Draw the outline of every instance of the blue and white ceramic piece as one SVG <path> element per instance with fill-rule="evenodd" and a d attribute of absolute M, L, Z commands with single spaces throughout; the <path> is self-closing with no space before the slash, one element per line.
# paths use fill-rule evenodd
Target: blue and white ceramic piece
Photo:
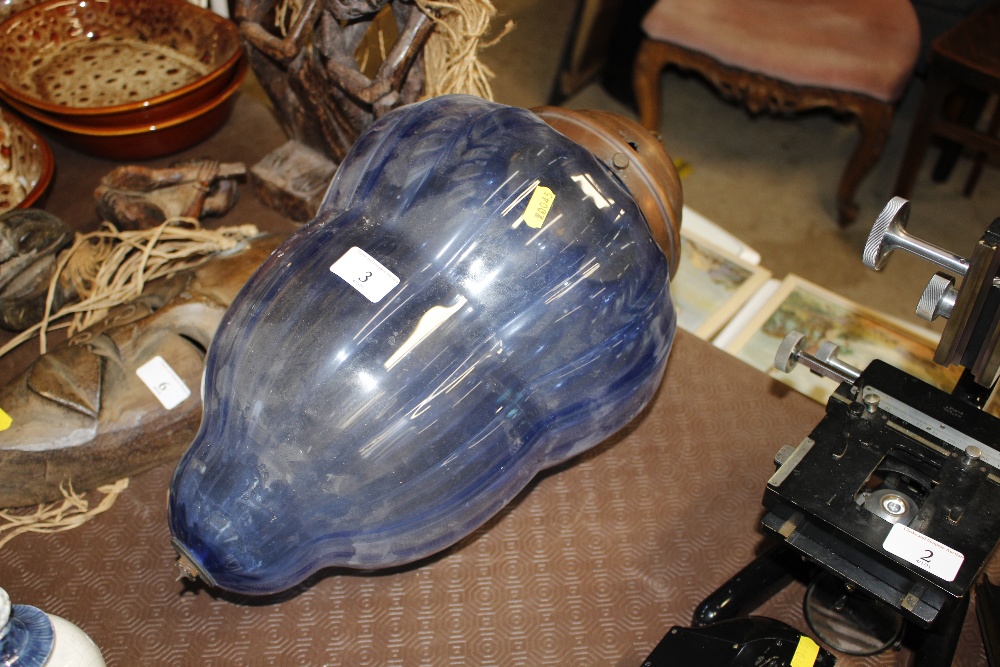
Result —
<path fill-rule="evenodd" d="M 340 166 L 317 218 L 279 247 L 234 300 L 216 334 L 206 362 L 201 430 L 175 470 L 169 496 L 169 524 L 182 559 L 211 585 L 248 595 L 286 590 L 322 567 L 381 568 L 412 562 L 446 548 L 479 527 L 515 497 L 536 474 L 601 442 L 633 419 L 650 400 L 661 379 L 675 331 L 667 261 L 630 193 L 602 162 L 525 110 L 463 96 L 448 96 L 398 109 L 371 126 Z"/>
<path fill-rule="evenodd" d="M 90 638 L 77 626 L 57 616 L 47 614 L 39 609 L 28 605 L 12 604 L 6 591 L 0 588 L 0 665 L 16 667 L 104 667 L 105 663 L 100 651 Z"/>

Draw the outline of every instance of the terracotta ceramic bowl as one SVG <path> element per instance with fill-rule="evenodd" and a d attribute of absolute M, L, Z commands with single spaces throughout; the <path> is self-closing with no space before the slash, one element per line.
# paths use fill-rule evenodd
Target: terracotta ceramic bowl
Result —
<path fill-rule="evenodd" d="M 161 120 L 155 124 L 144 124 L 116 127 L 96 127 L 66 122 L 52 117 L 40 116 L 37 111 L 33 112 L 35 118 L 49 127 L 58 139 L 82 152 L 97 156 L 120 161 L 145 160 L 175 153 L 197 144 L 207 138 L 222 126 L 230 116 L 236 100 L 236 94 L 246 75 L 247 69 L 245 62 L 241 62 L 227 86 L 215 96 L 196 107 L 184 110 L 173 116 Z M 20 111 L 27 111 L 20 105 L 10 101 L 11 106 Z"/>
<path fill-rule="evenodd" d="M 0 108 L 0 214 L 14 208 L 27 208 L 36 202 L 46 189 L 53 175 L 54 161 L 52 153 L 47 143 L 30 127 L 11 112 Z"/>
<path fill-rule="evenodd" d="M 231 83 L 242 53 L 238 30 L 233 22 L 183 0 L 50 0 L 13 14 L 0 25 L 0 98 L 51 118 L 81 126 L 121 128 L 160 122 L 212 100 Z"/>

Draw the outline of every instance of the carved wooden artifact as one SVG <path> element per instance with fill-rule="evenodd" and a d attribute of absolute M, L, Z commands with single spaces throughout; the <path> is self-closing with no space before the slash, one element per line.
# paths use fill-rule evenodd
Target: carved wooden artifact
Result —
<path fill-rule="evenodd" d="M 284 10 L 285 5 L 274 0 L 237 0 L 235 11 L 245 49 L 253 70 L 272 103 L 289 137 L 324 154 L 338 164 L 361 132 L 376 118 L 398 105 L 416 100 L 423 86 L 423 71 L 419 53 L 434 24 L 416 5 L 396 0 L 305 0 L 287 23 L 274 28 L 276 10 Z M 356 55 L 370 29 L 386 35 L 388 26 L 399 32 L 395 44 L 386 44 L 387 51 L 380 65 L 371 59 L 358 62 Z"/>
<path fill-rule="evenodd" d="M 200 160 L 176 164 L 162 169 L 135 165 L 118 167 L 102 178 L 94 194 L 97 211 L 103 219 L 115 224 L 118 229 L 148 229 L 161 224 L 169 218 L 180 217 L 198 218 L 224 215 L 235 203 L 238 195 L 236 178 L 246 175 L 246 166 L 241 163 L 224 164 L 213 160 Z"/>
<path fill-rule="evenodd" d="M 433 21 L 415 4 L 398 0 L 304 0 L 299 6 L 289 0 L 237 0 L 235 14 L 250 65 L 272 103 L 282 125 L 293 143 L 280 148 L 281 155 L 267 158 L 251 172 L 256 192 L 268 205 L 301 222 L 311 218 L 333 172 L 362 131 L 388 110 L 417 100 L 423 88 L 424 76 L 421 50 L 433 28 Z M 282 165 L 280 180 L 268 161 Z M 330 162 L 316 166 L 317 153 Z"/>
<path fill-rule="evenodd" d="M 240 253 L 212 258 L 200 266 L 148 285 L 140 298 L 113 309 L 105 319 L 50 350 L 0 390 L 0 405 L 11 420 L 0 441 L 0 507 L 14 507 L 62 498 L 61 485 L 70 485 L 78 493 L 140 472 L 178 457 L 194 436 L 201 417 L 200 383 L 205 352 L 226 309 L 241 286 L 281 241 L 283 237 L 269 236 L 256 238 Z M 137 368 L 160 356 L 191 392 L 173 409 L 167 409 L 135 372 Z"/>
<path fill-rule="evenodd" d="M 44 311 L 50 281 L 58 252 L 73 241 L 73 231 L 57 217 L 37 209 L 14 209 L 0 215 L 0 327 L 12 331 L 21 331 L 40 320 Z M 69 295 L 60 285 L 54 295 L 54 307 L 58 309 Z"/>

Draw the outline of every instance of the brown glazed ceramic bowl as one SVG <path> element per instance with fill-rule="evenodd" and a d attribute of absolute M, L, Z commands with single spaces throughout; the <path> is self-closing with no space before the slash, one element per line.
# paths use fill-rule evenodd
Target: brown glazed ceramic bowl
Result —
<path fill-rule="evenodd" d="M 54 136 L 64 143 L 82 152 L 101 157 L 121 161 L 146 160 L 171 154 L 188 148 L 206 139 L 223 125 L 230 116 L 236 100 L 236 95 L 247 73 L 247 64 L 242 61 L 226 87 L 215 96 L 194 108 L 186 110 L 153 124 L 143 124 L 118 127 L 95 127 L 67 122 L 47 116 L 40 116 L 36 110 L 32 110 L 33 117 L 48 126 Z M 11 106 L 20 111 L 28 111 L 19 104 L 10 102 Z"/>
<path fill-rule="evenodd" d="M 46 189 L 53 175 L 54 169 L 54 159 L 48 144 L 29 126 L 8 110 L 0 109 L 0 213 L 16 208 L 27 208 L 36 202 Z"/>
<path fill-rule="evenodd" d="M 236 24 L 184 0 L 49 0 L 11 15 L 0 26 L 0 98 L 66 123 L 99 127 L 125 127 L 156 123 L 211 101 L 230 84 L 243 54 Z"/>
<path fill-rule="evenodd" d="M 0 0 L 0 22 L 1 22 L 16 12 L 21 11 L 35 4 L 39 4 L 42 0 Z"/>

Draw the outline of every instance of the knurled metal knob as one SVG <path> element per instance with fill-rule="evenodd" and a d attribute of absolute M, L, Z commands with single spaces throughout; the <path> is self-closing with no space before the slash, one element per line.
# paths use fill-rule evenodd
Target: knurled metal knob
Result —
<path fill-rule="evenodd" d="M 916 310 L 916 314 L 925 320 L 932 321 L 939 317 L 949 318 L 954 307 L 959 291 L 954 287 L 955 283 L 954 278 L 938 272 L 930 280 L 920 297 Z"/>
<path fill-rule="evenodd" d="M 784 372 L 790 372 L 800 363 L 811 371 L 839 382 L 847 381 L 854 382 L 860 375 L 860 371 L 839 359 L 837 355 L 839 348 L 836 344 L 827 341 L 821 344 L 815 355 L 806 352 L 803 348 L 805 335 L 796 331 L 791 331 L 785 337 L 776 352 L 774 360 L 774 367 Z"/>
<path fill-rule="evenodd" d="M 790 331 L 780 344 L 776 352 L 774 360 L 774 367 L 783 372 L 790 372 L 796 367 L 801 350 L 805 335 L 796 331 Z"/>
<path fill-rule="evenodd" d="M 968 270 L 968 261 L 964 258 L 911 235 L 906 232 L 910 209 L 909 201 L 900 197 L 893 197 L 885 206 L 875 222 L 867 240 L 862 256 L 863 264 L 874 270 L 881 270 L 892 252 L 898 249 L 902 249 L 927 260 L 945 269 L 964 276 Z"/>

